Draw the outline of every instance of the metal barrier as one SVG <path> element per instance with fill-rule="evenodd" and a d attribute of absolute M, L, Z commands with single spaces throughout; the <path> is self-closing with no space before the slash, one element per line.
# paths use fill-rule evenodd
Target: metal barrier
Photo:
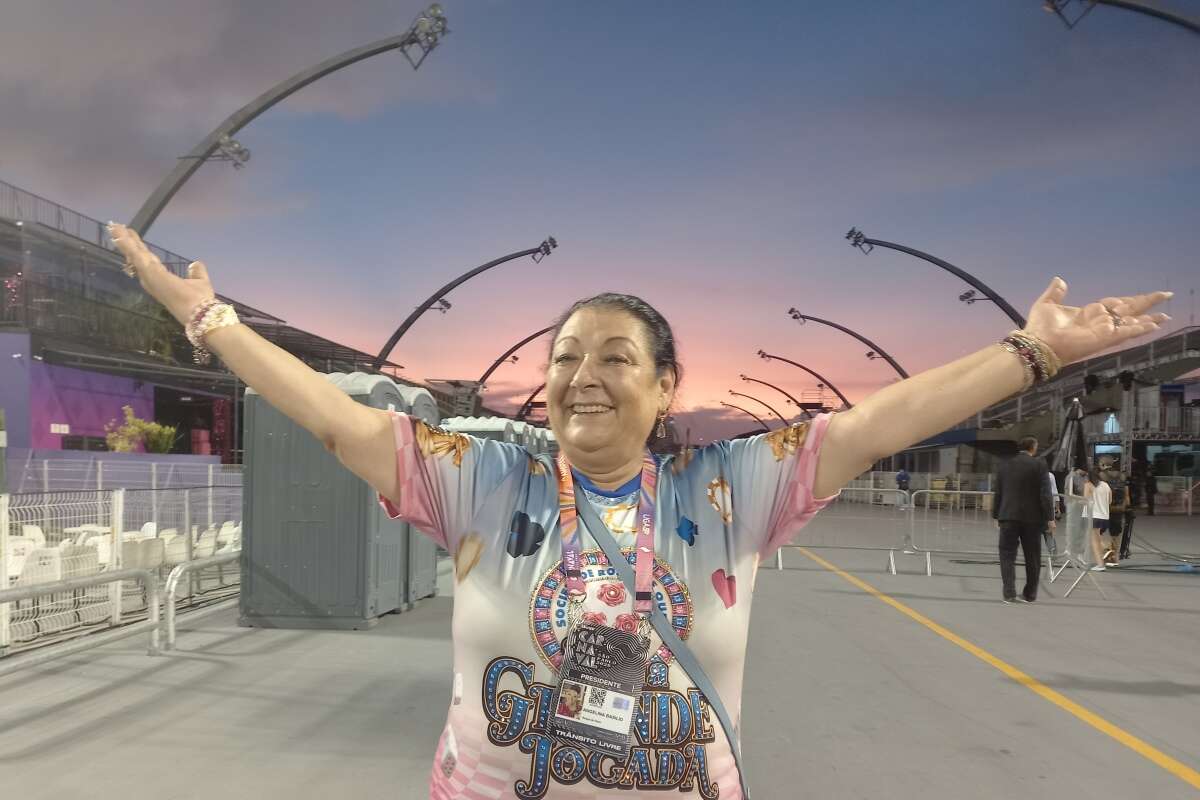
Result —
<path fill-rule="evenodd" d="M 121 569 L 103 573 L 29 586 L 0 590 L 0 606 L 42 597 L 48 594 L 65 593 L 110 584 L 120 585 L 123 581 L 139 581 L 146 587 L 149 618 L 144 622 L 129 626 L 119 632 L 120 636 L 96 637 L 87 637 L 60 647 L 48 648 L 6 664 L 0 664 L 0 674 L 46 662 L 70 654 L 93 648 L 117 638 L 132 635 L 145 630 L 150 631 L 149 655 L 159 654 L 160 620 L 160 594 L 156 571 L 148 569 Z"/>
<path fill-rule="evenodd" d="M 211 463 L 191 463 L 115 460 L 96 457 L 73 459 L 34 459 L 32 450 L 25 460 L 12 463 L 8 483 L 14 493 L 111 490 L 116 488 L 139 489 L 175 489 L 220 486 L 243 486 L 243 466 Z"/>
<path fill-rule="evenodd" d="M 164 620 L 166 636 L 165 649 L 170 650 L 174 649 L 176 637 L 176 593 L 179 581 L 184 574 L 190 574 L 210 567 L 219 566 L 240 560 L 241 554 L 240 548 L 238 551 L 226 553 L 180 564 L 174 567 L 167 579 L 164 593 L 165 611 Z M 189 618 L 193 619 L 200 615 L 227 608 L 228 604 L 223 603 L 201 611 L 189 613 Z"/>
<path fill-rule="evenodd" d="M 67 591 L 51 588 L 68 579 L 107 575 L 124 568 L 142 568 L 165 572 L 175 565 L 240 549 L 242 496 L 241 487 L 207 487 L 200 489 L 141 490 L 123 489 L 101 492 L 64 492 L 0 495 L 0 589 L 38 587 L 38 601 L 29 604 L 0 603 L 0 654 L 82 632 L 97 635 L 87 629 L 97 625 L 118 626 L 123 615 L 146 612 L 148 603 L 140 585 L 110 580 Z M 199 570 L 188 573 L 187 596 L 180 601 L 192 603 L 198 594 L 236 587 L 240 574 L 227 584 L 224 568 L 207 576 Z"/>
<path fill-rule="evenodd" d="M 887 551 L 889 572 L 896 574 L 895 552 L 914 553 L 907 540 L 907 509 L 910 504 L 909 493 L 902 490 L 875 488 L 863 486 L 849 486 L 842 489 L 837 498 L 818 514 L 804 527 L 797 540 L 784 547 L 859 549 Z M 783 547 L 776 552 L 776 569 L 783 569 Z"/>
<path fill-rule="evenodd" d="M 1077 570 L 1079 574 L 1064 594 L 1064 598 L 1068 597 L 1083 579 L 1087 578 L 1103 599 L 1107 599 L 1098 581 L 1090 569 L 1095 563 L 1095 556 L 1091 542 L 1092 519 L 1089 512 L 1090 506 L 1083 498 L 1076 496 L 1062 496 L 1067 510 L 1059 521 L 1056 537 L 1064 543 L 1061 564 L 1056 570 L 1053 561 L 1054 556 L 1050 556 L 1050 583 L 1054 582 L 1069 568 Z"/>
<path fill-rule="evenodd" d="M 939 552 L 972 555 L 997 555 L 997 530 L 995 521 L 991 518 L 992 492 L 974 491 L 919 490 L 913 493 L 909 522 L 909 540 L 914 550 L 921 553 Z"/>

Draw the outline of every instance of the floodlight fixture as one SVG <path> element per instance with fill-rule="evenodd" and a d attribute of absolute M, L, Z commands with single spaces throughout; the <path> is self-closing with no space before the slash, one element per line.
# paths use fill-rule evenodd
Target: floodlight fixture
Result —
<path fill-rule="evenodd" d="M 221 135 L 218 140 L 216 149 L 206 156 L 182 156 L 177 160 L 219 161 L 231 163 L 234 169 L 241 169 L 247 164 L 251 156 L 250 150 L 228 135 Z"/>
<path fill-rule="evenodd" d="M 865 254 L 869 254 L 875 247 L 866 240 L 865 234 L 856 228 L 852 227 L 845 237 L 846 239 L 850 241 L 851 245 Z"/>
<path fill-rule="evenodd" d="M 535 263 L 538 263 L 552 253 L 550 252 L 557 247 L 557 242 L 555 238 L 551 236 L 546 238 L 539 247 L 537 251 L 531 256 Z"/>
<path fill-rule="evenodd" d="M 221 160 L 226 160 L 230 161 L 235 169 L 242 169 L 250 159 L 251 155 L 249 149 L 240 144 L 239 142 L 226 135 L 220 138 L 218 146 L 218 150 L 222 156 Z"/>
<path fill-rule="evenodd" d="M 440 41 L 449 31 L 446 19 L 440 4 L 434 3 L 416 17 L 408 32 L 406 40 L 399 48 L 414 70 L 418 69 L 431 51 L 436 48 Z"/>

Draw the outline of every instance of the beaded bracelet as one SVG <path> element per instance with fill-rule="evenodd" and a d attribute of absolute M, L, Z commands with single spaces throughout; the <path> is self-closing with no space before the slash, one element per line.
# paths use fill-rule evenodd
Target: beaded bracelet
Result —
<path fill-rule="evenodd" d="M 215 298 L 210 298 L 197 305 L 193 311 L 189 322 L 185 328 L 185 334 L 194 349 L 193 360 L 196 365 L 206 365 L 210 363 L 212 355 L 205 346 L 205 337 L 216 329 L 237 324 L 239 320 L 232 306 Z"/>
<path fill-rule="evenodd" d="M 999 343 L 1006 350 L 1017 355 L 1021 360 L 1024 371 L 1024 380 L 1020 391 L 1026 391 L 1038 382 L 1037 378 L 1038 372 L 1033 354 L 1027 347 L 1005 339 Z"/>
<path fill-rule="evenodd" d="M 1061 368 L 1061 361 L 1050 346 L 1036 336 L 1023 331 L 1013 331 L 999 343 L 1003 348 L 1017 355 L 1025 368 L 1026 378 L 1022 388 L 1022 392 L 1036 384 L 1044 383 L 1054 377 Z"/>
<path fill-rule="evenodd" d="M 1062 364 L 1054 350 L 1045 342 L 1036 336 L 1025 331 L 1014 331 L 1009 334 L 1009 337 L 1030 347 L 1038 356 L 1039 363 L 1047 379 L 1053 378 L 1061 370 Z"/>

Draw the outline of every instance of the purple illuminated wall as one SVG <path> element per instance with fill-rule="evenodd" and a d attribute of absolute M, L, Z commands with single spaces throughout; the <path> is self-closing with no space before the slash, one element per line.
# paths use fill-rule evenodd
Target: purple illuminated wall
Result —
<path fill-rule="evenodd" d="M 51 423 L 67 423 L 71 435 L 97 436 L 104 437 L 106 423 L 123 420 L 122 406 L 130 405 L 137 416 L 143 419 L 153 419 L 154 411 L 153 385 L 132 379 L 108 375 L 38 362 L 30 364 L 30 447 L 34 449 L 61 449 L 62 436 L 50 433 Z"/>
<path fill-rule="evenodd" d="M 29 333 L 22 332 L 0 332 L 0 408 L 5 409 L 8 444 L 8 448 L 27 448 L 29 444 L 29 412 L 30 398 L 28 388 L 31 359 Z"/>

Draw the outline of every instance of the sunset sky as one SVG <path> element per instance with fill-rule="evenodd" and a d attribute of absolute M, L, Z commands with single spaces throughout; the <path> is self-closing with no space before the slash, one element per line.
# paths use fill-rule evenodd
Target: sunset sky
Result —
<path fill-rule="evenodd" d="M 206 164 L 168 207 L 147 238 L 207 264 L 218 290 L 316 333 L 373 353 L 414 306 L 460 272 L 553 235 L 561 246 L 547 261 L 512 261 L 452 292 L 450 313 L 425 315 L 392 353 L 408 378 L 474 378 L 509 345 L 542 327 L 575 298 L 607 290 L 638 293 L 674 324 L 686 371 L 679 400 L 684 424 L 706 440 L 747 429 L 748 417 L 722 414 L 728 388 L 759 396 L 786 414 L 783 395 L 737 379 L 741 372 L 798 393 L 816 384 L 800 370 L 756 358 L 760 347 L 810 365 L 857 400 L 893 380 L 890 368 L 845 334 L 789 319 L 789 306 L 861 330 L 915 373 L 996 341 L 1012 326 L 994 304 L 957 302 L 966 285 L 929 264 L 893 251 L 861 255 L 842 238 L 850 227 L 938 255 L 981 278 L 1023 312 L 1056 273 L 1072 285 L 1067 301 L 1170 288 L 1173 329 L 1194 321 L 1200 274 L 1200 37 L 1158 20 L 1101 6 L 1070 32 L 1034 0 L 904 3 L 715 3 L 444 2 L 452 32 L 416 74 L 397 52 L 375 57 L 316 83 L 256 120 L 236 137 L 253 152 L 246 170 Z M 423 3 L 375 0 L 348 3 L 149 0 L 8 0 L 0 24 L 0 178 L 98 218 L 128 220 L 167 171 L 224 117 L 278 81 L 331 55 L 405 30 Z M 545 342 L 530 345 L 490 380 L 485 403 L 512 410 L 540 382 Z M 1200 19 L 1200 1 L 1172 0 L 1171 9 Z"/>

